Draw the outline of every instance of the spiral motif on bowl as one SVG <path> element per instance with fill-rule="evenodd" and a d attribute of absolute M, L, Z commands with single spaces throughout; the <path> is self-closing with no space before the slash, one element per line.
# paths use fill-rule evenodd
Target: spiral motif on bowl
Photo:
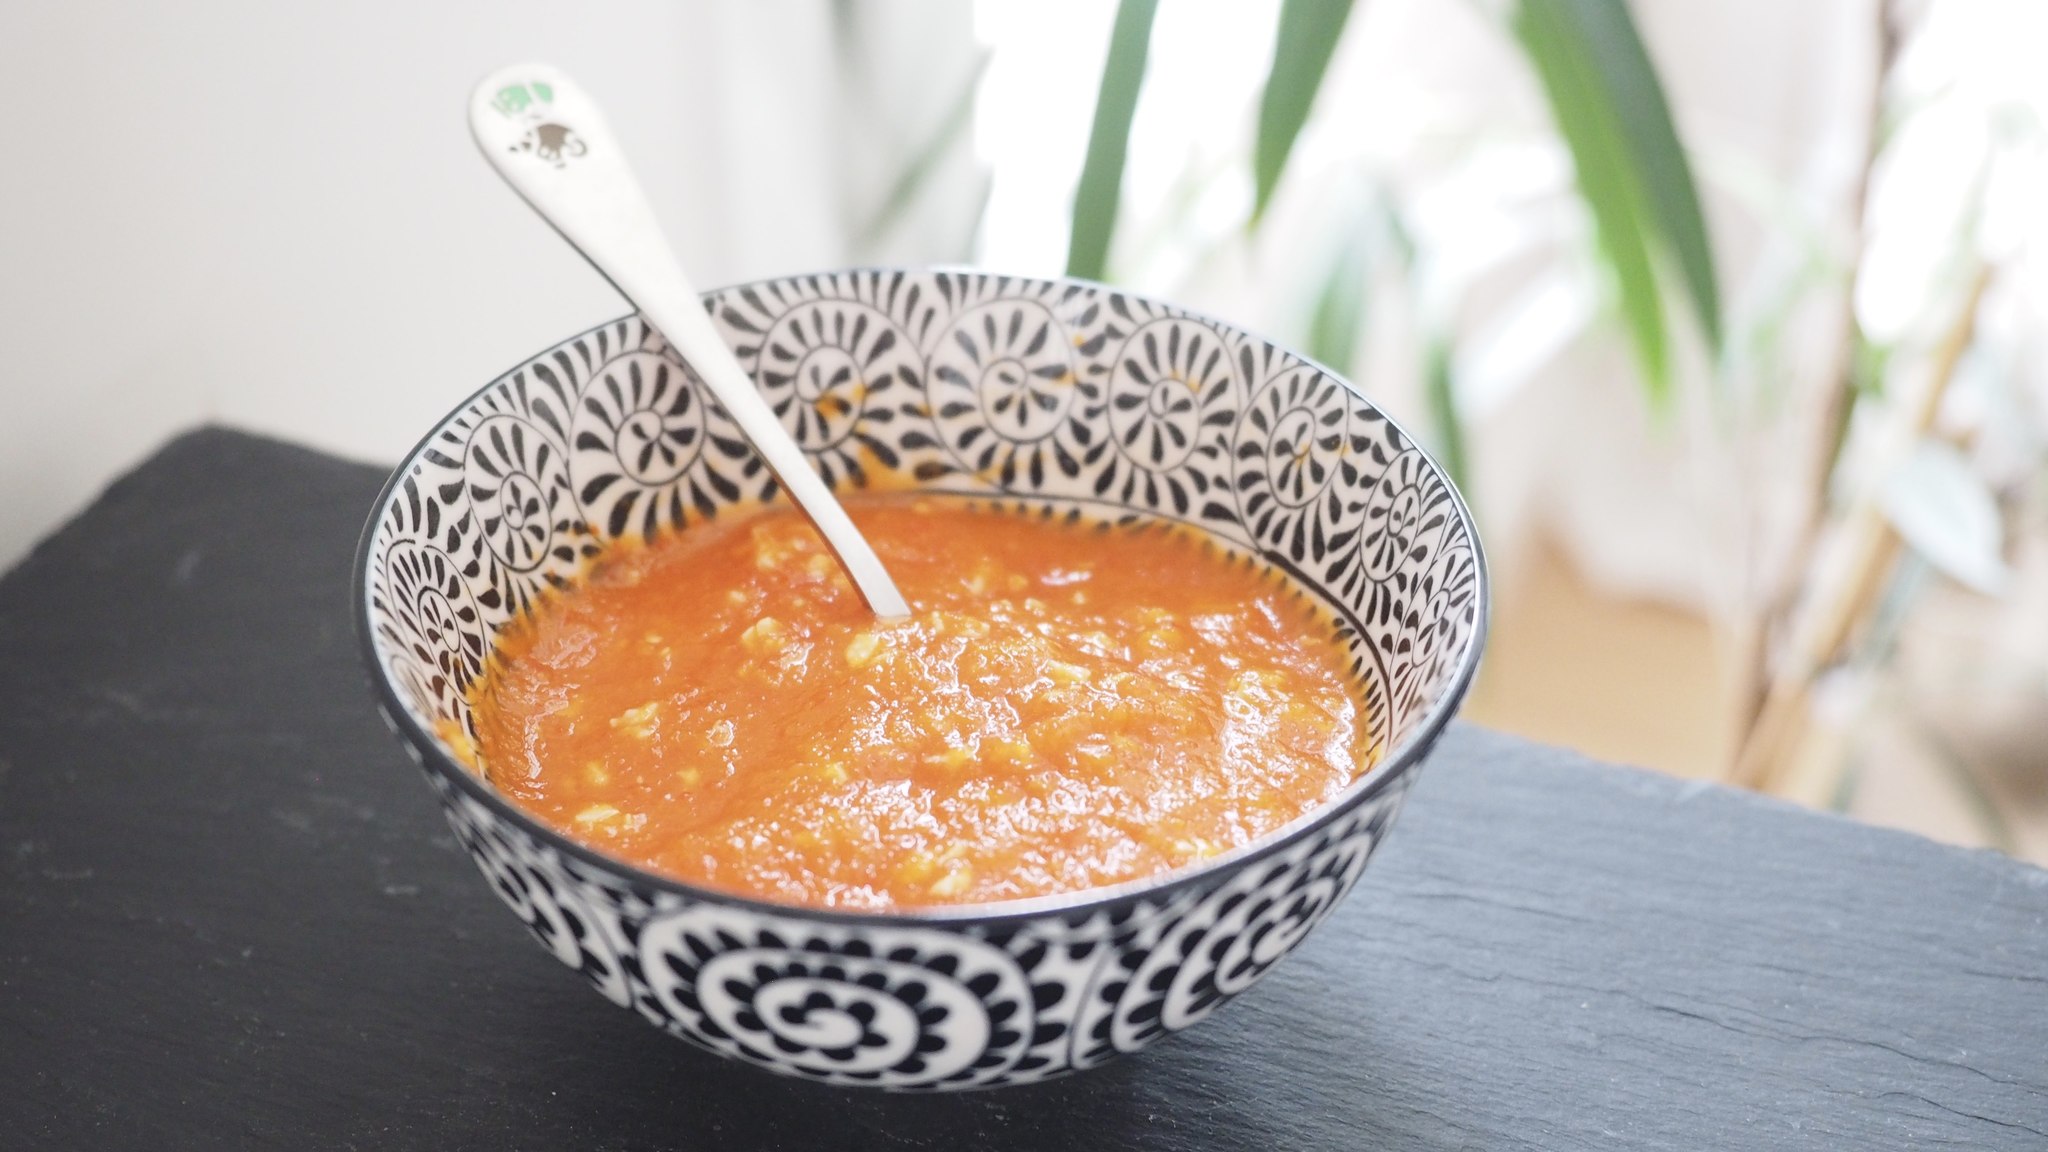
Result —
<path fill-rule="evenodd" d="M 1397 718 L 1405 721 L 1432 700 L 1456 649 L 1456 632 L 1472 625 L 1478 579 L 1477 558 L 1469 539 L 1461 531 L 1449 536 L 1430 565 L 1420 573 L 1415 596 L 1413 658 L 1399 663 L 1389 694 Z"/>
<path fill-rule="evenodd" d="M 401 683 L 405 684 L 420 715 L 460 716 L 467 712 L 463 694 L 482 669 L 484 646 L 481 614 L 458 565 L 446 552 L 431 544 L 400 537 L 385 550 L 382 561 L 383 585 L 388 611 L 380 628 L 388 640 L 398 643 L 386 662 Z"/>
<path fill-rule="evenodd" d="M 919 383 L 920 361 L 909 339 L 885 313 L 858 301 L 822 300 L 799 304 L 777 318 L 760 343 L 755 372 L 767 400 L 801 446 L 815 455 L 853 446 L 847 441 L 857 437 L 880 445 L 885 453 L 896 455 L 881 436 L 896 418 L 895 401 L 909 398 Z"/>
<path fill-rule="evenodd" d="M 1321 559 L 1334 546 L 1331 531 L 1347 504 L 1347 456 L 1351 450 L 1351 406 L 1358 401 L 1335 380 L 1308 365 L 1296 364 L 1271 377 L 1252 399 L 1236 428 L 1231 453 L 1239 513 L 1243 526 L 1256 540 L 1302 564 Z"/>
<path fill-rule="evenodd" d="M 505 571 L 522 574 L 532 572 L 546 562 L 558 538 L 565 537 L 575 523 L 576 507 L 570 496 L 567 463 L 563 449 L 524 417 L 505 414 L 485 416 L 470 433 L 463 457 L 463 481 L 486 546 Z"/>
<path fill-rule="evenodd" d="M 623 535 L 634 526 L 627 519 L 651 492 L 674 485 L 697 462 L 707 438 L 707 402 L 684 368 L 668 357 L 652 351 L 629 351 L 605 362 L 582 392 L 571 426 L 570 479 L 585 516 L 591 523 L 605 525 L 612 535 Z"/>
<path fill-rule="evenodd" d="M 1179 468 L 1204 447 L 1216 448 L 1235 421 L 1235 375 L 1227 347 L 1216 330 L 1194 321 L 1173 318 L 1152 319 L 1130 335 L 1115 356 L 1108 387 L 1108 417 L 1114 442 L 1125 458 L 1151 472 L 1167 472 Z"/>
<path fill-rule="evenodd" d="M 1382 582 L 1394 577 L 1410 559 L 1424 560 L 1428 542 L 1449 514 L 1440 481 L 1421 452 L 1412 447 L 1402 452 L 1373 480 L 1364 500 L 1358 550 L 1368 579 Z"/>
<path fill-rule="evenodd" d="M 932 350 L 927 382 L 928 402 L 943 442 L 965 468 L 1008 489 L 1024 478 L 1034 487 L 1043 484 L 1049 452 L 1060 455 L 1064 471 L 1077 471 L 1072 448 L 1059 442 L 1072 424 L 1093 418 L 1082 398 L 1070 338 L 1049 309 L 1035 300 L 1015 299 L 982 304 L 955 316 Z"/>
<path fill-rule="evenodd" d="M 1134 1051 L 1159 1035 L 1189 1027 L 1260 978 L 1326 917 L 1360 874 L 1375 844 L 1375 832 L 1362 826 L 1296 862 L 1256 866 L 1184 918 L 1129 979 L 1112 1019 L 1111 1042 L 1118 1051 Z"/>
<path fill-rule="evenodd" d="M 1016 1062 L 1026 1049 L 1030 984 L 1015 962 L 999 949 L 958 934 L 914 928 L 860 929 L 791 920 L 775 921 L 734 910 L 703 905 L 657 918 L 640 931 L 641 962 L 656 1001 L 671 1018 L 713 1047 L 783 1073 L 830 1081 L 900 1087 L 952 1086 L 994 1079 Z"/>

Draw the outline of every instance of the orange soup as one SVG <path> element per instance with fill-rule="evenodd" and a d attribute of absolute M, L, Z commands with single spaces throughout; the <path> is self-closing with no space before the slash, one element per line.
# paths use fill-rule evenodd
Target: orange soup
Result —
<path fill-rule="evenodd" d="M 1148 876 L 1247 844 L 1333 797 L 1366 768 L 1365 721 L 1328 622 L 1282 578 L 1181 528 L 1111 529 L 898 494 L 854 501 L 850 509 L 914 608 L 909 620 L 878 623 L 804 519 L 786 508 L 717 521 L 650 545 L 612 548 L 581 583 L 508 630 L 472 695 L 479 738 L 473 753 L 493 784 L 571 838 L 681 880 L 785 903 L 866 909 L 1003 900 L 1079 890 Z"/>

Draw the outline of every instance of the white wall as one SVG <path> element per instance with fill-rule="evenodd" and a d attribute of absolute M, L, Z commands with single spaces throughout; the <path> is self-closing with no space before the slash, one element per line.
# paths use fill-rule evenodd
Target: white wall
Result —
<path fill-rule="evenodd" d="M 834 8 L 824 0 L 729 3 L 407 3 L 389 0 L 323 5 L 242 0 L 124 4 L 11 1 L 0 8 L 0 76 L 6 77 L 10 142 L 0 180 L 0 567 L 172 433 L 202 421 L 223 421 L 369 460 L 392 461 L 452 403 L 531 351 L 624 310 L 613 292 L 505 189 L 475 153 L 463 122 L 468 86 L 494 66 L 542 58 L 568 69 L 603 100 L 687 266 L 705 286 L 847 262 L 860 215 L 891 173 L 875 156 L 907 154 L 968 67 L 973 45 L 966 5 L 863 2 L 863 67 L 834 52 Z M 928 211 L 871 255 L 938 259 L 967 225 L 954 212 Z M 963 159 L 942 179 L 973 180 Z"/>

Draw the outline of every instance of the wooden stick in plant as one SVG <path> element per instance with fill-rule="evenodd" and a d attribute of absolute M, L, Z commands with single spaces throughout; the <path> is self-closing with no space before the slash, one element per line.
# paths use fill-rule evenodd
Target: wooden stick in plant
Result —
<path fill-rule="evenodd" d="M 1990 265 L 1980 265 L 1967 286 L 1958 314 L 1933 351 L 1921 387 L 1900 404 L 1882 430 L 1877 468 L 1844 514 L 1831 566 L 1816 575 L 1805 608 L 1798 618 L 1782 665 L 1769 687 L 1757 719 L 1744 740 L 1734 769 L 1736 783 L 1767 792 L 1781 791 L 1792 766 L 1792 758 L 1811 715 L 1814 682 L 1833 661 L 1860 621 L 1869 616 L 1901 545 L 1880 504 L 1881 478 L 1907 456 L 1932 425 L 1962 356 L 1974 339 L 1977 312 L 1992 275 Z"/>
<path fill-rule="evenodd" d="M 1859 327 L 1854 308 L 1854 294 L 1865 236 L 1872 172 L 1885 144 L 1886 89 L 1904 39 L 1904 17 L 1893 0 L 1880 0 L 1877 6 L 1877 45 L 1868 103 L 1865 147 L 1855 189 L 1849 198 L 1848 243 L 1850 274 L 1841 291 L 1839 365 L 1822 379 L 1823 392 L 1817 399 L 1811 462 L 1801 494 L 1804 505 L 1783 577 L 1764 591 L 1737 644 L 1738 682 L 1733 689 L 1736 729 L 1751 732 L 1759 720 L 1770 679 L 1770 639 L 1789 618 L 1800 600 L 1802 576 L 1813 556 L 1826 521 L 1829 486 L 1841 453 L 1853 404 Z"/>

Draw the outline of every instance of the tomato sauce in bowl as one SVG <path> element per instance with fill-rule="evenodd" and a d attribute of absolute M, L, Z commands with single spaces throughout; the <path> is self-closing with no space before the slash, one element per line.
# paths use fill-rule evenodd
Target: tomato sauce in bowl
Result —
<path fill-rule="evenodd" d="M 848 507 L 913 606 L 910 620 L 878 623 L 799 514 L 781 507 L 722 519 L 650 544 L 614 544 L 582 581 L 507 629 L 471 695 L 478 739 L 456 743 L 504 794 L 572 839 L 679 880 L 786 904 L 857 909 L 980 903 L 1076 891 L 1152 876 L 1250 843 L 1332 798 L 1371 766 L 1361 701 L 1326 615 L 1278 573 L 1186 529 L 1151 523 L 1118 529 L 907 494 L 856 498 Z"/>

